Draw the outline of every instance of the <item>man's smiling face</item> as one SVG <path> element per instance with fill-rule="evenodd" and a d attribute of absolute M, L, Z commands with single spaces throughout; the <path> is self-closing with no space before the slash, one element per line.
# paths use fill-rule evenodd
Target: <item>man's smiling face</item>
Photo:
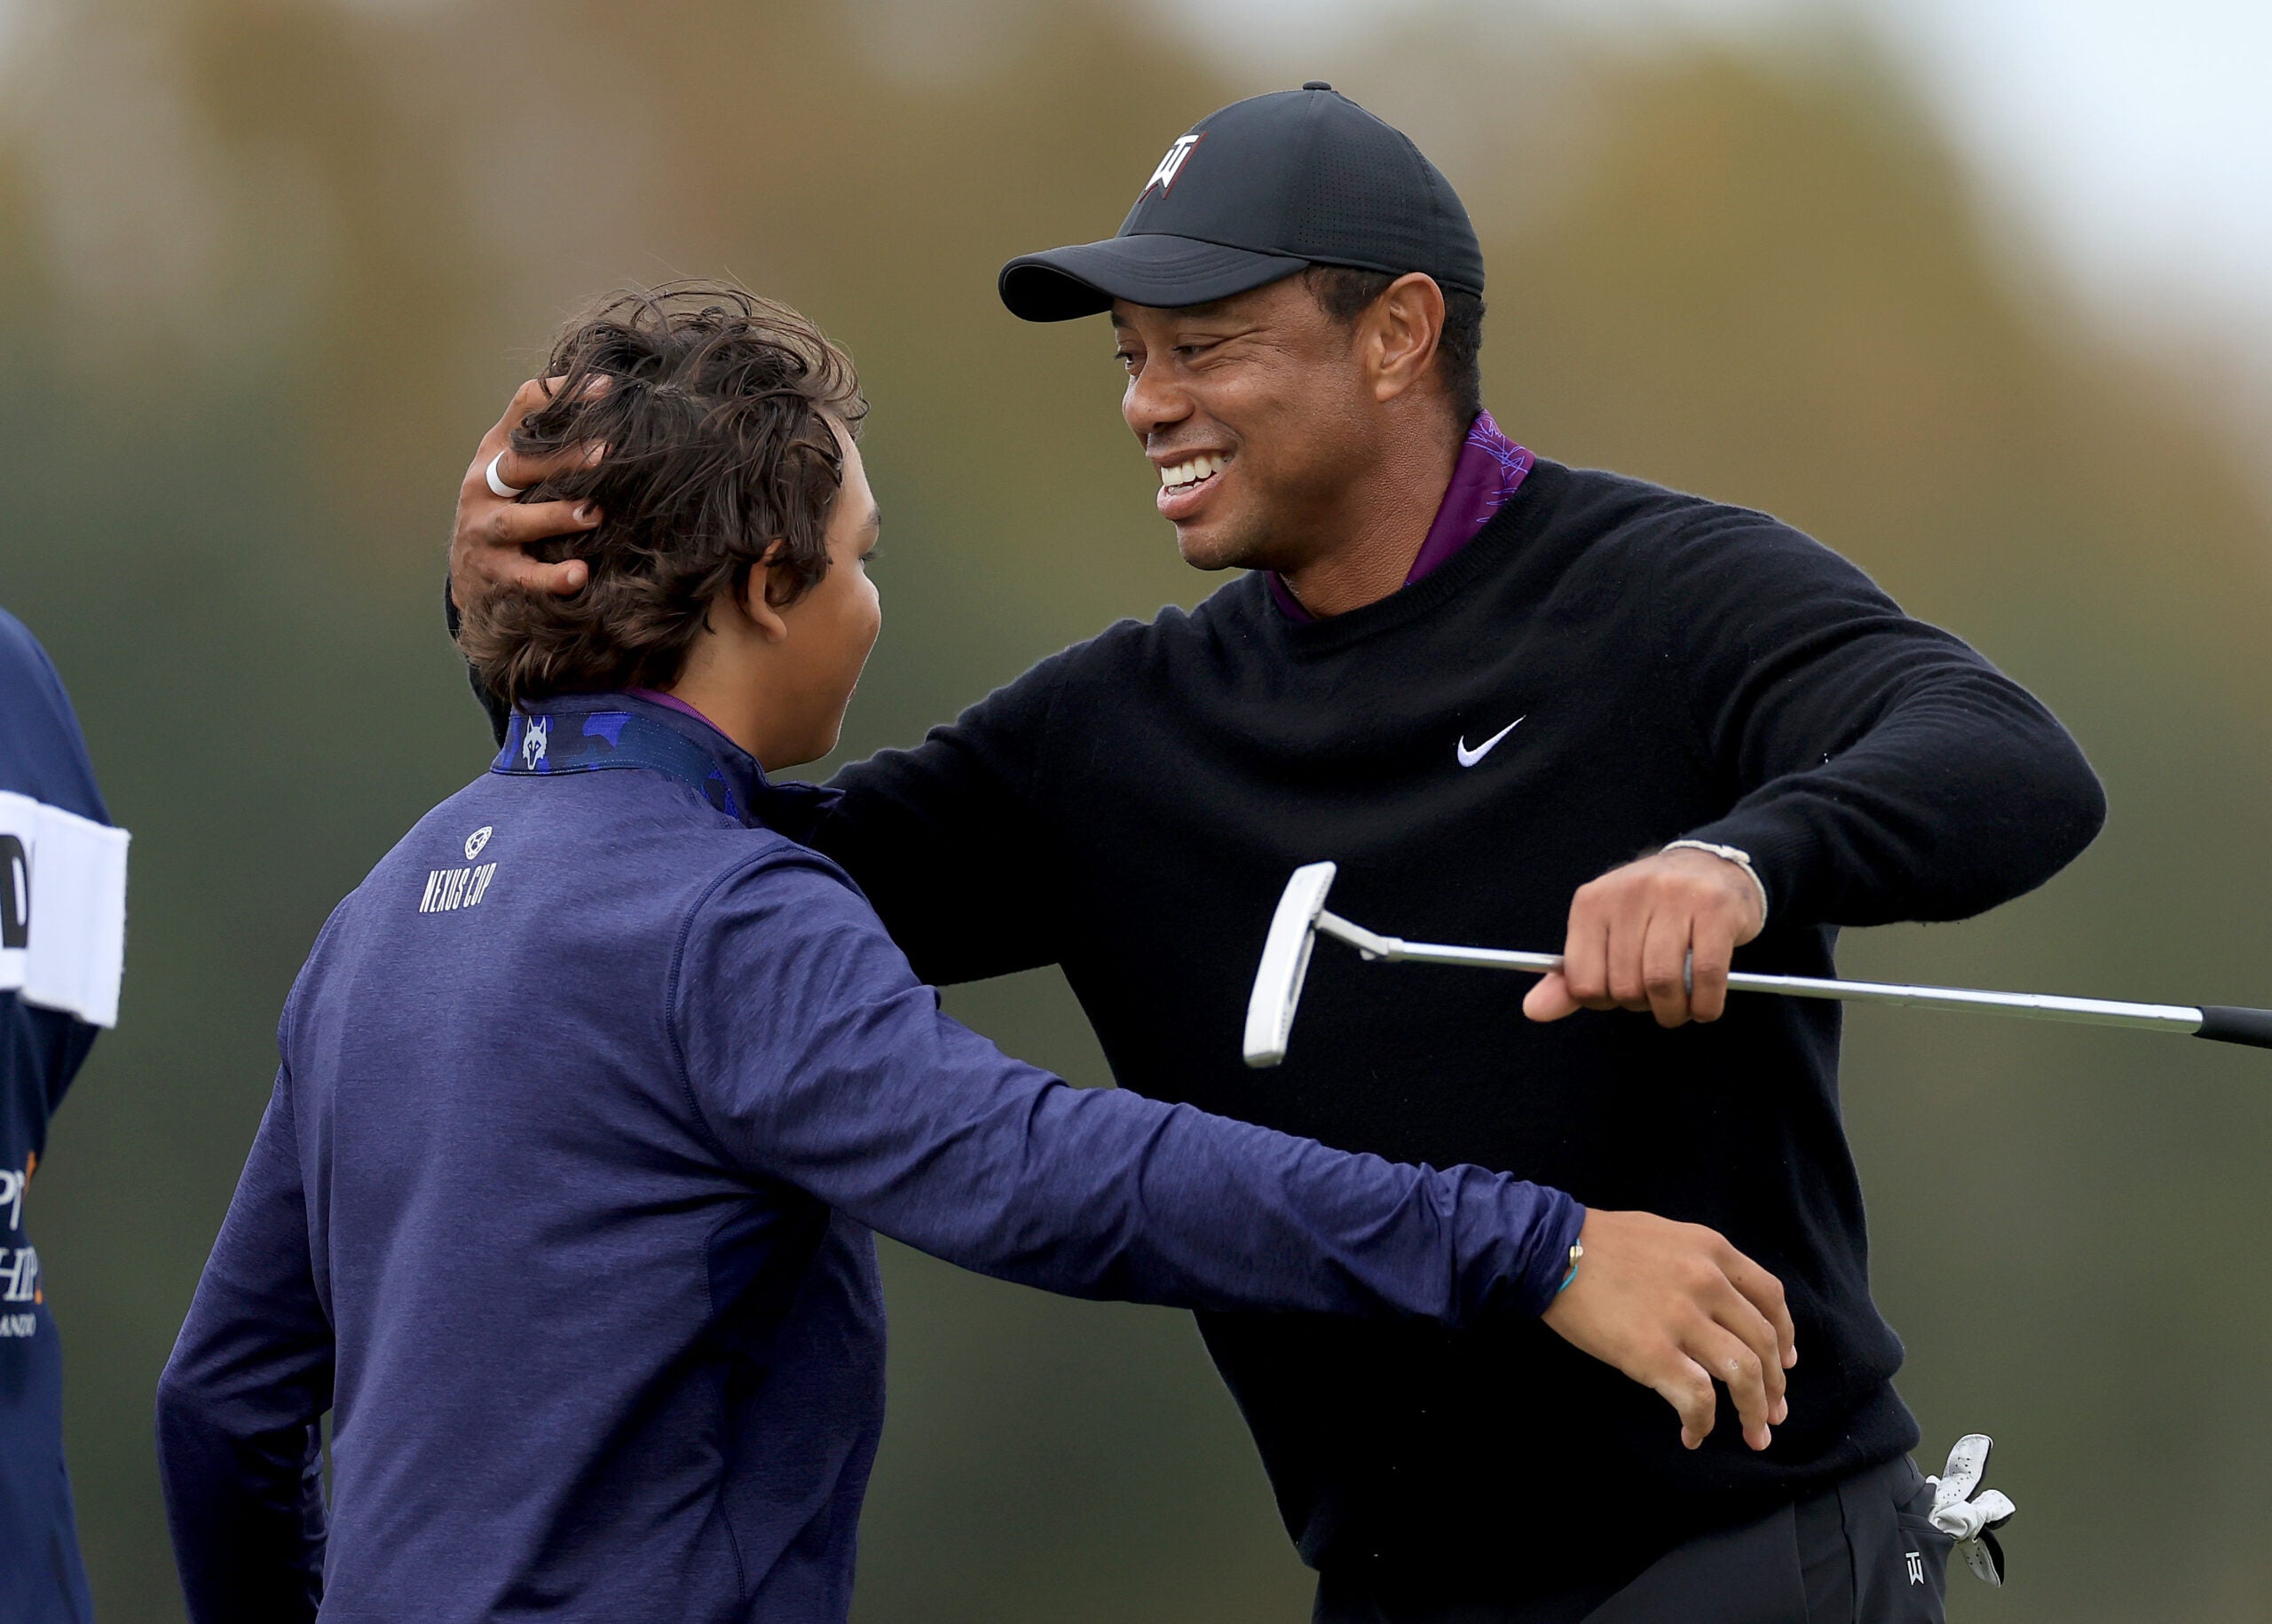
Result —
<path fill-rule="evenodd" d="M 1199 568 L 1299 568 L 1329 535 L 1377 451 L 1376 420 L 1380 408 L 1359 360 L 1353 329 L 1329 317 L 1299 274 L 1211 304 L 1170 310 L 1116 303 L 1111 311 L 1118 358 L 1128 376 L 1122 411 L 1161 478 L 1157 510 L 1174 524 L 1183 560 Z"/>

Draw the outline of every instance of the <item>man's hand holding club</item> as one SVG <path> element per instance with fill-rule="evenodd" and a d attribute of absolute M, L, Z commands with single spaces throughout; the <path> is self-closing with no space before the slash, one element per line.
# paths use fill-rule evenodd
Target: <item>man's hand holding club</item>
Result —
<path fill-rule="evenodd" d="M 1763 889 L 1739 863 L 1702 849 L 1681 847 L 1664 850 L 1617 868 L 1579 888 L 1571 905 L 1562 970 L 1544 975 L 1524 998 L 1524 1012 L 1535 1021 L 1558 1021 L 1579 1009 L 1648 1011 L 1665 1027 L 1716 1020 L 1724 1011 L 1732 951 L 1756 936 L 1765 923 Z"/>

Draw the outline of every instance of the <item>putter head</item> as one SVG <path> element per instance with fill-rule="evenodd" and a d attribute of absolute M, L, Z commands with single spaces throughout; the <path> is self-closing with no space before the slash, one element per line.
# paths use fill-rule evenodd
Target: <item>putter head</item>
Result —
<path fill-rule="evenodd" d="M 1243 1042 L 1244 1063 L 1256 1069 L 1274 1067 L 1283 1060 L 1313 950 L 1315 926 L 1337 872 L 1337 864 L 1321 861 L 1296 869 L 1281 896 L 1266 942 L 1250 997 Z"/>

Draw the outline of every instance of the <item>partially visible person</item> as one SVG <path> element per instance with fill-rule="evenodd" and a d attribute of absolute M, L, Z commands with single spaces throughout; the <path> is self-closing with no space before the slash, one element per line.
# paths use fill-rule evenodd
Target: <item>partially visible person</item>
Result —
<path fill-rule="evenodd" d="M 0 611 L 0 1620 L 11 1624 L 77 1624 L 92 1617 L 63 1453 L 61 1350 L 26 1213 L 51 1120 L 101 1028 L 115 1023 L 122 942 L 125 832 L 111 826 L 76 717 L 53 663 L 23 623 Z"/>
<path fill-rule="evenodd" d="M 327 923 L 284 1012 L 275 1093 L 160 1390 L 162 1475 L 191 1616 L 201 1624 L 378 1620 L 838 1620 L 848 1612 L 858 1513 L 882 1418 L 883 1324 L 871 1226 L 962 1265 L 1060 1292 L 1224 1310 L 1361 1315 L 1465 1327 L 1534 1320 L 1658 1391 L 1699 1440 L 1711 1430 L 1720 1371 L 1753 1448 L 1781 1418 L 1792 1342 L 1779 1284 L 1708 1228 L 1578 1203 L 1509 1174 L 1401 1165 L 1115 1090 L 1083 1092 L 1009 1058 L 943 1014 L 842 870 L 799 842 L 832 796 L 766 776 L 827 753 L 880 622 L 865 563 L 880 523 L 852 436 L 865 410 L 848 360 L 796 313 L 729 289 L 626 297 L 571 328 L 553 359 L 563 384 L 516 438 L 524 453 L 600 445 L 559 490 L 605 504 L 608 523 L 572 542 L 591 585 L 573 601 L 506 589 L 469 601 L 462 643 L 512 728 L 490 772 L 426 816 Z M 319 1422 L 334 1415 L 327 1512 Z"/>

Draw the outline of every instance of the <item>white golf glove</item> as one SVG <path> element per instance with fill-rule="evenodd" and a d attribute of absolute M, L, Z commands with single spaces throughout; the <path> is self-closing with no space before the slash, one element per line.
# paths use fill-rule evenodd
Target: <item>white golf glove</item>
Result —
<path fill-rule="evenodd" d="M 1927 1478 L 1937 1492 L 1929 1518 L 1934 1525 L 1957 1541 L 1957 1548 L 1976 1576 L 1993 1586 L 2002 1586 L 2005 1557 L 1993 1532 L 2009 1520 L 2016 1510 L 2012 1501 L 1999 1491 L 1979 1489 L 1992 1442 L 1987 1435 L 1969 1434 L 1960 1439 L 1950 1453 L 1943 1476 Z"/>

